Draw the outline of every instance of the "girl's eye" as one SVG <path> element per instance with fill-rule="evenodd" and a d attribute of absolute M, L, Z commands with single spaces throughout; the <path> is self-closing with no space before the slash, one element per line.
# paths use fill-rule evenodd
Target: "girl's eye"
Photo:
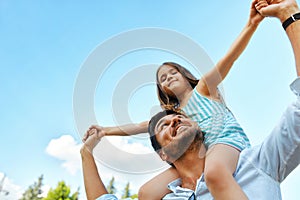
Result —
<path fill-rule="evenodd" d="M 171 73 L 173 75 L 177 73 L 179 71 L 175 70 L 172 70 Z"/>
<path fill-rule="evenodd" d="M 166 80 L 166 76 L 162 76 L 160 80 L 161 83 L 165 81 Z"/>

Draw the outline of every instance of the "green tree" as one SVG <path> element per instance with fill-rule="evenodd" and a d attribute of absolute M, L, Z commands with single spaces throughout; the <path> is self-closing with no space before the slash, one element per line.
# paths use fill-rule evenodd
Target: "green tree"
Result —
<path fill-rule="evenodd" d="M 116 193 L 116 189 L 114 185 L 115 180 L 113 176 L 109 183 L 107 187 L 107 190 L 109 194 L 115 194 Z"/>
<path fill-rule="evenodd" d="M 43 198 L 39 196 L 42 194 L 41 186 L 42 188 L 43 182 L 42 184 L 43 179 L 43 175 L 42 175 L 37 179 L 39 180 L 32 185 L 30 186 L 29 187 L 23 194 L 21 199 L 20 197 L 20 200 L 40 200 Z"/>
<path fill-rule="evenodd" d="M 128 182 L 125 187 L 124 192 L 122 196 L 122 198 L 129 198 L 130 196 L 130 186 L 129 182 Z"/>
<path fill-rule="evenodd" d="M 48 196 L 42 199 L 45 200 L 78 200 L 79 190 L 79 188 L 74 194 L 70 195 L 71 191 L 70 187 L 66 185 L 64 181 L 60 181 L 55 189 L 50 189 L 47 195 Z"/>
<path fill-rule="evenodd" d="M 134 194 L 129 197 L 132 199 L 138 199 L 138 194 Z"/>
<path fill-rule="evenodd" d="M 125 187 L 124 190 L 124 192 L 122 196 L 122 199 L 130 198 L 131 199 L 138 199 L 138 194 L 135 194 L 131 195 L 130 188 L 130 183 L 128 182 Z"/>

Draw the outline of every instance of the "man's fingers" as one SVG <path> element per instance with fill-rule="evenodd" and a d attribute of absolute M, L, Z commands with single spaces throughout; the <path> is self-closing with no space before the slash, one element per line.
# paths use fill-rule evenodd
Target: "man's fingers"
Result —
<path fill-rule="evenodd" d="M 264 1 L 258 1 L 255 5 L 256 10 L 260 13 L 262 14 L 262 9 L 270 5 L 266 2 L 268 1 L 262 0 Z"/>
<path fill-rule="evenodd" d="M 85 131 L 87 132 L 83 135 L 82 142 L 85 142 L 88 136 L 88 131 Z"/>
<path fill-rule="evenodd" d="M 92 125 L 88 128 L 91 129 L 97 129 L 98 130 L 103 129 L 103 127 L 96 125 Z"/>
<path fill-rule="evenodd" d="M 94 129 L 91 129 L 87 130 L 82 139 L 83 143 L 84 142 L 91 136 L 95 134 L 97 134 L 97 130 L 93 128 Z"/>

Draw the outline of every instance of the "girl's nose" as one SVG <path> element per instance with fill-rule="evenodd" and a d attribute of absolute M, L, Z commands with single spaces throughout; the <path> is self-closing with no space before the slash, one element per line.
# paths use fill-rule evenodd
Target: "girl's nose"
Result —
<path fill-rule="evenodd" d="M 168 75 L 167 78 L 168 82 L 169 81 L 172 79 L 172 75 Z"/>

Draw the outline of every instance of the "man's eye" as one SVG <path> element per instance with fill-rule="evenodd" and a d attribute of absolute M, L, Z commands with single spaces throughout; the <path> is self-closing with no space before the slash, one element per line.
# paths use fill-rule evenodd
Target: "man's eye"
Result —
<path fill-rule="evenodd" d="M 162 130 L 166 128 L 168 125 L 169 124 L 164 124 L 162 125 L 161 125 L 160 129 Z"/>

